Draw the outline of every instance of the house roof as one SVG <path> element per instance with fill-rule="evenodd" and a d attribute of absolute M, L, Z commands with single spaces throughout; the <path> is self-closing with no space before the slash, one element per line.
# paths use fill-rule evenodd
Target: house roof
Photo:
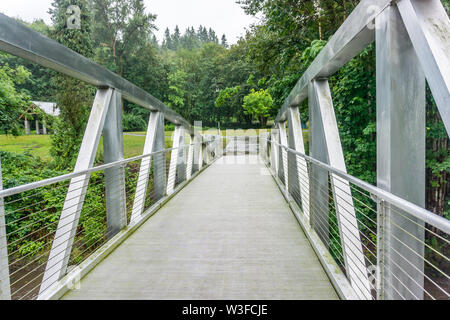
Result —
<path fill-rule="evenodd" d="M 59 108 L 58 108 L 56 103 L 52 102 L 46 102 L 36 101 L 32 101 L 33 104 L 38 107 L 43 111 L 48 114 L 52 116 L 59 116 L 60 112 Z"/>

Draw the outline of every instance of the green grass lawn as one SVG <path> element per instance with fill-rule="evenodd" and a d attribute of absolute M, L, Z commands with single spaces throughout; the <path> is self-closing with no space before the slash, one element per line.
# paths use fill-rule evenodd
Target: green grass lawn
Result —
<path fill-rule="evenodd" d="M 40 157 L 46 160 L 50 160 L 51 158 L 49 151 L 51 146 L 51 137 L 48 135 L 26 135 L 17 137 L 9 135 L 0 135 L 0 150 L 19 154 L 27 152 L 30 152 L 32 155 Z"/>
<path fill-rule="evenodd" d="M 20 136 L 16 137 L 12 136 L 0 135 L 0 150 L 10 152 L 21 154 L 29 151 L 32 155 L 40 157 L 45 160 L 51 160 L 50 150 L 51 144 L 51 137 L 48 135 L 38 135 Z M 124 135 L 124 149 L 125 157 L 128 158 L 142 154 L 145 138 L 146 137 Z M 103 152 L 103 145 L 101 140 L 99 147 L 99 152 Z M 166 137 L 166 144 L 170 141 L 170 137 Z"/>
<path fill-rule="evenodd" d="M 50 150 L 51 144 L 51 137 L 48 135 L 26 135 L 17 137 L 9 135 L 0 135 L 0 150 L 19 154 L 28 152 L 45 160 L 51 160 Z M 145 132 L 132 132 L 124 134 L 124 148 L 125 158 L 129 158 L 141 155 L 142 153 L 145 140 Z M 264 132 L 268 132 L 270 129 L 261 129 L 259 130 L 253 130 L 249 131 L 245 130 L 221 130 L 221 134 L 231 136 L 254 135 Z M 167 131 L 165 134 L 166 147 L 168 148 L 172 146 L 171 137 L 174 131 Z M 303 134 L 306 143 L 309 137 L 308 131 L 304 129 Z M 217 134 L 217 130 L 209 130 L 202 133 L 211 134 Z M 103 145 L 101 140 L 99 147 L 99 152 L 103 152 Z"/>

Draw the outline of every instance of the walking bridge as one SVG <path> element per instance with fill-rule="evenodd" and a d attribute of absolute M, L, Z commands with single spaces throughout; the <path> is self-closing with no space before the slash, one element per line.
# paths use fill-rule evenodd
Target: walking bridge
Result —
<path fill-rule="evenodd" d="M 2 299 L 375 299 L 450 299 L 449 239 L 450 221 L 425 209 L 425 80 L 429 84 L 447 131 L 450 127 L 450 26 L 447 14 L 439 0 L 363 0 L 331 39 L 298 82 L 281 108 L 271 132 L 240 137 L 205 134 L 145 91 L 83 57 L 0 13 L 0 49 L 87 82 L 98 88 L 75 168 L 73 173 L 0 191 L 0 293 Z M 375 40 L 377 59 L 377 186 L 373 186 L 346 173 L 346 168 L 327 78 Z M 122 98 L 151 110 L 143 155 L 129 159 L 123 157 Z M 309 108 L 309 156 L 305 151 L 298 105 L 307 99 Z M 176 125 L 171 147 L 165 145 L 164 120 Z M 101 135 L 103 135 L 104 165 L 93 166 Z"/>

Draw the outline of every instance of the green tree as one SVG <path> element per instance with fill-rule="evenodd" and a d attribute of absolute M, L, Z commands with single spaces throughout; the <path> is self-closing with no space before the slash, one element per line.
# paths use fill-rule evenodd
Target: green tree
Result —
<path fill-rule="evenodd" d="M 23 66 L 18 66 L 12 69 L 7 62 L 9 56 L 5 54 L 0 53 L 0 133 L 18 135 L 20 132 L 20 122 L 19 118 L 20 116 L 30 104 L 30 96 L 23 90 L 18 89 L 17 86 L 22 84 L 28 80 L 30 76 L 30 72 Z"/>
<path fill-rule="evenodd" d="M 133 56 L 139 50 L 141 46 L 149 41 L 152 31 L 156 29 L 154 23 L 156 15 L 145 12 L 144 0 L 93 0 L 94 20 L 93 37 L 97 50 L 102 50 L 97 54 L 102 56 L 102 63 L 121 76 L 124 73 L 125 61 L 128 57 Z"/>
<path fill-rule="evenodd" d="M 247 114 L 250 114 L 254 116 L 259 120 L 262 127 L 266 127 L 267 118 L 271 109 L 273 104 L 273 100 L 267 89 L 263 90 L 256 91 L 252 89 L 250 94 L 244 97 L 244 102 L 243 107 Z"/>
<path fill-rule="evenodd" d="M 73 166 L 77 156 L 86 124 L 92 99 L 93 92 L 92 88 L 85 83 L 64 75 L 58 74 L 53 79 L 54 86 L 56 90 L 56 101 L 61 112 L 60 116 L 55 125 L 55 133 L 52 137 L 52 142 L 51 153 L 55 161 L 58 168 L 67 168 Z M 93 44 L 91 38 L 91 18 L 87 0 L 54 0 L 49 11 L 52 17 L 53 25 L 50 35 L 53 39 L 82 55 L 89 58 L 93 56 Z M 70 5 L 76 5 L 80 7 L 81 11 L 81 29 L 71 29 L 67 27 L 67 7 Z"/>
<path fill-rule="evenodd" d="M 221 45 L 226 48 L 228 48 L 229 47 L 227 39 L 225 34 L 223 34 L 221 40 Z"/>

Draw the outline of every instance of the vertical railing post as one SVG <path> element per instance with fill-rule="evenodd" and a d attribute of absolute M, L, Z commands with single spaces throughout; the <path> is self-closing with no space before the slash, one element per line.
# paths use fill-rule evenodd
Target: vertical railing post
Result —
<path fill-rule="evenodd" d="M 337 218 L 343 258 L 348 278 L 360 298 L 372 299 L 371 291 L 361 237 L 355 210 L 351 188 L 349 182 L 341 180 L 334 174 L 330 174 L 330 180 L 332 189 L 335 213 Z M 328 80 L 324 79 L 314 80 L 311 85 L 314 93 L 312 98 L 314 106 L 317 111 L 317 116 L 315 124 L 321 126 L 323 137 L 322 146 L 324 149 L 325 161 L 322 161 L 339 170 L 346 172 L 346 166 L 333 105 Z M 328 177 L 325 181 L 327 188 L 323 190 L 328 204 Z"/>
<path fill-rule="evenodd" d="M 300 193 L 301 206 L 303 213 L 308 220 L 309 218 L 309 174 L 306 160 L 303 158 L 292 153 L 289 153 L 288 161 L 289 173 L 289 183 L 291 192 L 297 189 Z M 305 154 L 305 149 L 299 109 L 297 106 L 289 107 L 288 114 L 288 127 L 289 133 L 288 140 L 289 148 Z"/>
<path fill-rule="evenodd" d="M 287 150 L 284 148 L 288 146 L 286 126 L 286 122 L 280 122 L 282 123 L 278 123 L 279 135 L 279 141 L 278 141 L 280 145 L 279 148 L 279 176 L 281 180 L 281 177 L 284 181 L 285 189 L 286 190 L 286 194 L 289 194 L 289 172 L 287 154 Z"/>
<path fill-rule="evenodd" d="M 199 171 L 202 169 L 203 161 L 203 149 L 202 144 L 203 142 L 202 135 L 198 134 L 194 134 L 194 157 L 193 162 L 194 171 Z"/>
<path fill-rule="evenodd" d="M 157 127 L 154 145 L 152 152 L 159 152 L 153 156 L 153 178 L 154 200 L 156 201 L 164 197 L 166 193 L 167 180 L 166 173 L 166 152 L 160 152 L 166 149 L 165 137 L 164 114 L 160 112 L 157 121 Z"/>
<path fill-rule="evenodd" d="M 279 129 L 275 128 L 271 130 L 271 164 L 272 168 L 274 171 L 276 176 L 278 176 L 279 172 L 279 147 L 276 143 L 279 141 L 278 136 L 278 130 Z"/>
<path fill-rule="evenodd" d="M 191 177 L 193 172 L 193 168 L 194 152 L 194 147 L 193 142 L 194 144 L 195 139 L 194 135 L 189 135 L 189 139 L 188 154 L 187 158 L 186 175 L 186 179 L 189 180 L 190 180 Z"/>
<path fill-rule="evenodd" d="M 169 168 L 169 172 L 167 182 L 167 195 L 171 195 L 174 191 L 176 180 L 177 173 L 179 169 L 178 163 L 179 161 L 181 144 L 181 140 L 185 138 L 184 135 L 184 130 L 182 126 L 178 125 L 175 128 L 172 148 Z"/>
<path fill-rule="evenodd" d="M 377 201 L 377 240 L 376 244 L 377 246 L 376 250 L 377 258 L 376 281 L 376 295 L 377 300 L 386 300 L 386 273 L 385 275 L 386 267 L 385 269 L 386 261 L 385 257 L 386 253 L 386 225 L 387 227 L 385 211 L 387 203 L 382 200 Z"/>
<path fill-rule="evenodd" d="M 126 206 L 125 181 L 124 166 L 119 166 L 105 169 L 105 191 L 107 218 L 107 230 L 108 238 L 111 238 L 125 227 L 127 223 Z M 120 92 L 114 91 L 106 118 L 103 134 L 104 160 L 105 164 L 122 160 L 124 159 L 122 119 L 122 100 Z"/>
<path fill-rule="evenodd" d="M 5 214 L 4 201 L 3 197 L 0 197 L 0 300 L 10 300 L 11 297 L 9 266 L 8 247 L 6 227 L 6 221 Z M 1 156 L 0 158 L 0 191 L 4 190 L 3 189 L 2 170 L 1 161 Z"/>
<path fill-rule="evenodd" d="M 425 76 L 395 3 L 385 9 L 376 19 L 377 131 L 377 183 L 379 187 L 422 207 L 425 205 Z M 386 299 L 423 299 L 424 273 L 424 223 L 401 210 L 389 207 L 385 211 L 388 233 L 386 233 L 386 259 L 385 263 Z"/>
<path fill-rule="evenodd" d="M 177 167 L 176 174 L 176 179 L 177 183 L 180 183 L 186 180 L 186 154 L 187 156 L 186 147 L 186 138 L 185 129 L 182 125 L 180 128 L 181 132 L 180 133 L 180 139 L 178 153 Z"/>
<path fill-rule="evenodd" d="M 147 156 L 141 160 L 140 169 L 136 186 L 135 197 L 130 222 L 133 223 L 137 221 L 143 213 L 145 202 L 147 189 L 151 167 L 152 161 L 152 156 Z M 164 141 L 164 126 L 163 113 L 156 111 L 152 111 L 150 115 L 146 136 L 144 144 L 143 154 L 147 155 L 152 153 L 156 150 L 162 150 L 164 147 L 164 142 L 160 143 L 162 138 Z M 159 167 L 156 173 L 157 164 L 159 166 L 161 159 L 159 154 L 157 159 L 155 156 L 155 177 L 159 176 L 155 183 L 161 184 L 159 175 L 161 174 L 161 170 Z M 159 194 L 161 193 L 160 188 L 157 188 Z"/>
<path fill-rule="evenodd" d="M 40 289 L 39 295 L 41 295 L 51 286 L 56 284 L 65 275 L 69 261 L 76 232 L 90 178 L 90 174 L 84 174 L 71 180 L 66 197 L 52 245 Z M 74 173 L 92 168 L 98 148 L 101 135 L 113 93 L 113 89 L 98 89 L 93 105 L 75 166 Z"/>
<path fill-rule="evenodd" d="M 321 239 L 324 245 L 329 248 L 329 192 L 328 171 L 319 167 L 311 162 L 310 179 L 310 223 Z M 313 83 L 310 83 L 308 89 L 308 100 L 309 110 L 310 130 L 309 155 L 315 159 L 325 163 L 329 163 L 326 150 L 326 145 L 319 106 L 316 102 Z"/>

